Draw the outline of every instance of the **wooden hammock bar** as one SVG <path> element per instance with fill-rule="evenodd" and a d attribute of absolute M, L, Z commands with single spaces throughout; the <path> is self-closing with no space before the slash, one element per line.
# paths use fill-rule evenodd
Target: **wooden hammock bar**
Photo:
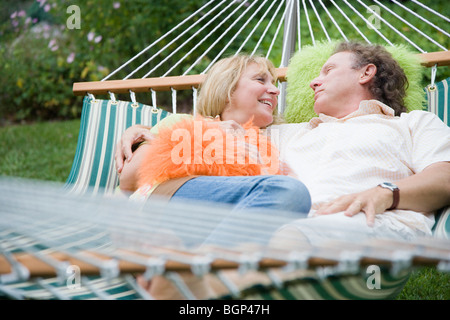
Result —
<path fill-rule="evenodd" d="M 83 96 L 89 93 L 95 95 L 101 95 L 108 94 L 109 92 L 117 94 L 129 93 L 130 90 L 135 93 L 144 92 L 148 92 L 151 90 L 157 91 L 186 90 L 196 88 L 201 84 L 205 76 L 203 73 L 199 75 L 171 76 L 165 77 L 158 77 L 138 79 L 116 80 L 111 80 L 87 82 L 78 82 L 73 84 L 73 93 L 77 96 Z M 418 54 L 424 67 L 431 67 L 435 65 L 440 66 L 450 66 L 450 51 L 435 52 Z M 277 68 L 278 81 L 282 82 L 286 81 L 287 66 L 283 68 Z"/>
<path fill-rule="evenodd" d="M 120 250 L 115 251 L 118 256 L 95 251 L 80 251 L 81 255 L 98 261 L 97 265 L 88 262 L 66 253 L 56 252 L 50 253 L 48 257 L 56 261 L 77 265 L 84 274 L 98 275 L 101 271 L 99 265 L 110 262 L 110 266 L 116 264 L 111 262 L 117 261 L 117 266 L 121 273 L 143 273 L 151 264 L 149 259 L 153 258 L 155 262 L 162 261 L 163 265 L 163 271 L 191 272 L 197 263 L 197 259 L 202 256 L 188 251 L 176 250 L 165 248 L 159 248 L 159 253 L 164 259 L 154 256 L 135 254 L 127 249 L 124 255 L 120 255 Z M 351 249 L 359 255 L 355 262 L 361 267 L 375 264 L 391 267 L 397 263 L 396 252 L 401 249 L 408 254 L 409 265 L 420 266 L 437 267 L 450 262 L 448 242 L 436 240 L 432 243 L 433 247 L 425 242 L 418 244 L 410 244 L 389 240 L 379 240 L 366 247 L 362 246 Z M 346 263 L 342 257 L 345 250 L 336 246 L 317 246 L 305 259 L 305 268 L 314 269 L 320 267 L 337 266 L 341 263 Z M 33 254 L 25 253 L 13 254 L 15 260 L 27 269 L 30 277 L 45 277 L 57 275 L 57 270 Z M 211 259 L 204 258 L 203 264 L 211 271 L 217 270 L 238 269 L 246 262 L 240 262 L 243 252 L 219 248 L 215 248 L 215 253 L 223 251 L 228 253 L 228 255 Z M 289 263 L 289 251 L 275 250 L 275 251 L 259 258 L 255 263 L 255 268 L 261 270 L 286 267 Z M 0 275 L 12 273 L 13 269 L 6 259 L 0 255 Z M 126 258 L 127 254 L 132 257 L 141 257 L 132 259 Z M 390 245 L 392 249 L 387 249 L 386 245 Z M 351 243 L 346 246 L 351 248 Z"/>

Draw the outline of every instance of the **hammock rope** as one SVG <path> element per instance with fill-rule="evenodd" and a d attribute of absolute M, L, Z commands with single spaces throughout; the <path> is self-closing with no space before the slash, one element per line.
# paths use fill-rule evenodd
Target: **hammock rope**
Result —
<path fill-rule="evenodd" d="M 153 60 L 158 59 L 159 63 L 141 77 L 146 79 L 165 63 L 169 62 L 175 53 L 184 48 L 190 43 L 195 43 L 188 53 L 160 76 L 166 77 L 204 42 L 215 35 L 220 29 L 220 32 L 207 49 L 198 54 L 193 64 L 184 69 L 183 75 L 188 75 L 208 53 L 214 47 L 236 26 L 240 23 L 239 29 L 227 43 L 222 45 L 219 53 L 211 59 L 210 63 L 201 73 L 207 72 L 212 64 L 222 56 L 238 37 L 246 38 L 240 45 L 235 54 L 245 50 L 255 54 L 271 28 L 274 21 L 279 20 L 267 53 L 266 57 L 270 58 L 273 48 L 279 37 L 279 32 L 284 23 L 285 31 L 297 28 L 297 47 L 301 50 L 301 30 L 300 26 L 301 10 L 305 17 L 311 40 L 314 46 L 317 40 L 313 30 L 313 22 L 309 10 L 313 11 L 322 32 L 328 41 L 337 35 L 331 36 L 330 31 L 325 27 L 324 18 L 329 18 L 341 37 L 348 42 L 348 37 L 344 33 L 342 28 L 322 0 L 319 1 L 322 13 L 312 0 L 307 1 L 303 0 L 300 6 L 300 0 L 272 1 L 267 8 L 267 0 L 260 3 L 256 0 L 244 7 L 246 1 L 232 2 L 223 7 L 225 0 L 218 3 L 208 11 L 203 10 L 214 1 L 210 1 L 129 60 L 102 80 L 107 80 L 135 60 L 196 16 L 200 17 L 180 33 L 176 37 L 122 79 L 129 79 Z M 362 30 L 356 25 L 356 21 L 360 19 L 389 45 L 393 44 L 371 21 L 362 14 L 364 10 L 388 27 L 421 53 L 427 51 L 419 46 L 373 8 L 374 5 L 386 10 L 389 16 L 409 26 L 439 48 L 446 51 L 446 47 L 410 23 L 405 15 L 409 14 L 420 19 L 440 32 L 446 37 L 450 37 L 449 33 L 400 2 L 392 0 L 403 12 L 399 14 L 389 8 L 378 0 L 373 0 L 372 6 L 361 0 L 358 0 L 353 4 L 345 0 L 338 5 L 334 0 L 329 1 L 352 27 L 367 43 L 371 43 Z M 435 16 L 448 22 L 450 19 L 418 1 L 411 1 Z M 245 49 L 247 42 L 259 31 L 261 35 L 253 49 Z M 267 15 L 273 11 L 273 6 L 277 4 L 277 8 L 264 30 L 258 30 Z M 190 36 L 185 38 L 190 30 L 199 25 L 202 26 Z M 232 22 L 224 31 L 220 28 L 228 21 Z M 254 25 L 246 36 L 243 33 L 250 25 Z M 201 35 L 201 31 L 206 31 L 209 27 L 213 27 L 205 36 Z M 357 14 L 352 20 L 345 11 Z M 169 50 L 170 54 L 162 59 L 162 53 Z M 180 44 L 176 42 L 185 37 L 184 42 Z M 264 14 L 258 18 L 260 11 L 264 9 Z M 170 51 L 171 45 L 176 45 L 176 49 Z M 356 2 L 361 5 L 361 9 L 355 7 Z M 283 14 L 279 16 L 280 11 L 284 6 Z M 200 24 L 209 17 L 206 23 Z M 201 40 L 195 40 L 200 36 Z M 249 13 L 249 17 L 244 19 Z M 232 11 L 226 14 L 228 10 Z"/>
<path fill-rule="evenodd" d="M 220 36 L 205 50 L 203 52 L 197 59 L 182 75 L 187 75 L 204 57 L 223 37 L 229 33 L 229 32 L 257 3 L 256 0 L 236 19 L 234 21 L 226 30 L 222 32 Z M 203 38 L 199 43 L 197 43 L 195 47 L 191 49 L 191 51 L 186 55 L 188 55 L 194 51 L 205 41 L 214 34 L 214 32 L 222 26 L 220 23 L 216 28 L 212 30 L 208 36 Z M 183 58 L 175 64 L 172 68 L 167 71 L 166 74 L 169 74 L 177 65 L 183 61 Z M 245 22 L 240 30 L 242 31 L 245 26 L 250 22 L 249 18 L 246 23 Z M 230 15 L 229 17 L 239 10 L 241 7 L 237 7 Z M 236 38 L 240 31 L 238 31 L 232 39 Z M 227 47 L 225 45 L 223 52 Z M 259 10 L 255 11 L 255 15 L 256 14 Z M 243 1 L 241 5 L 245 4 Z"/>
<path fill-rule="evenodd" d="M 407 25 L 412 28 L 417 32 L 426 38 L 431 42 L 433 43 L 441 49 L 445 51 L 447 49 L 439 43 L 423 32 L 421 30 L 417 28 L 406 20 L 404 19 L 396 13 L 381 3 L 377 0 L 374 0 L 374 2 L 394 16 Z M 420 49 L 422 53 L 424 50 Z"/>
<path fill-rule="evenodd" d="M 182 49 L 186 44 L 192 43 L 191 41 L 199 34 L 223 14 L 227 9 L 231 7 L 233 3 L 229 3 L 227 7 L 226 7 L 220 12 L 212 19 L 210 20 L 201 28 L 190 37 L 181 45 L 176 48 L 169 56 L 170 57 L 175 53 Z M 186 54 L 174 65 L 169 69 L 170 70 L 163 75 L 167 76 L 174 68 L 176 66 L 193 52 L 193 49 Z M 213 34 L 213 32 L 219 28 L 226 20 L 222 20 L 222 22 L 217 26 L 204 38 L 199 42 L 202 43 Z M 146 74 L 142 77 L 144 78 L 148 77 L 155 69 L 161 65 L 161 62 L 156 67 L 151 70 Z M 238 7 L 226 18 L 228 18 L 235 12 L 240 8 Z M 158 55 L 156 54 L 153 56 L 155 57 Z M 198 47 L 199 43 L 195 46 Z"/>
<path fill-rule="evenodd" d="M 401 7 L 407 11 L 428 24 L 440 32 L 442 32 L 445 36 L 450 37 L 450 34 L 445 31 L 433 23 L 429 21 L 429 20 L 418 14 L 414 11 L 404 5 L 400 3 L 396 0 L 392 0 L 393 2 Z M 440 16 L 439 14 L 438 16 Z M 446 20 L 448 20 L 447 18 Z"/>
<path fill-rule="evenodd" d="M 412 40 L 405 36 L 405 34 L 401 32 L 390 24 L 390 23 L 383 18 L 375 11 L 360 0 L 357 1 L 362 4 L 366 9 L 372 13 L 379 19 L 392 29 L 392 30 L 398 34 L 404 39 L 418 50 L 423 53 L 426 52 L 421 48 L 415 43 Z"/>
<path fill-rule="evenodd" d="M 197 15 L 205 8 L 215 1 L 211 0 L 192 14 L 177 25 L 158 39 L 142 50 L 137 54 L 111 73 L 101 80 L 102 81 L 103 81 L 107 80 L 125 67 L 129 64 L 154 46 L 162 40 L 164 39 L 175 31 L 180 27 Z M 123 78 L 126 79 L 127 77 Z"/>

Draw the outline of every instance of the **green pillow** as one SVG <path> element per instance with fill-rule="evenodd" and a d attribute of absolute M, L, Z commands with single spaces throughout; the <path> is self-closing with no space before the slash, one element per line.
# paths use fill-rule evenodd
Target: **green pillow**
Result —
<path fill-rule="evenodd" d="M 338 41 L 324 42 L 319 43 L 314 46 L 305 46 L 292 57 L 288 69 L 286 77 L 287 81 L 286 108 L 284 114 L 284 119 L 289 123 L 307 122 L 316 115 L 313 109 L 314 101 L 314 95 L 313 91 L 309 86 L 310 82 L 319 75 L 320 70 L 322 66 L 328 59 L 332 53 Z M 425 101 L 425 97 L 421 83 L 424 69 L 421 65 L 418 55 L 410 51 L 403 45 L 396 45 L 394 46 L 386 46 L 386 48 L 403 68 L 408 79 L 409 84 L 404 101 L 408 111 L 421 109 Z"/>

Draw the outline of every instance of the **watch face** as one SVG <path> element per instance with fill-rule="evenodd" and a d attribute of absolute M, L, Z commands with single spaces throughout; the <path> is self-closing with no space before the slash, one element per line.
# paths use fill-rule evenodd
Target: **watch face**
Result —
<path fill-rule="evenodd" d="M 384 182 L 379 185 L 381 186 L 392 190 L 397 189 L 399 188 L 394 184 L 389 182 L 388 182 Z"/>
<path fill-rule="evenodd" d="M 387 187 L 393 188 L 397 187 L 393 184 L 388 182 L 384 182 L 384 183 L 381 184 L 385 186 Z"/>

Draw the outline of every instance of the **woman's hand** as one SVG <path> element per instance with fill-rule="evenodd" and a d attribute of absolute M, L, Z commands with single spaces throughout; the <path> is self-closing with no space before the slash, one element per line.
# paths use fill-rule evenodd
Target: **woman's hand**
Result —
<path fill-rule="evenodd" d="M 360 212 L 365 212 L 368 226 L 373 226 L 375 221 L 375 215 L 383 213 L 392 205 L 393 199 L 393 194 L 390 190 L 379 187 L 375 187 L 362 192 L 342 196 L 330 202 L 322 204 L 315 213 L 315 215 L 322 215 L 331 214 L 343 211 L 346 216 L 353 216 Z"/>
<path fill-rule="evenodd" d="M 133 145 L 146 141 L 152 141 L 153 137 L 149 130 L 151 127 L 139 125 L 135 125 L 126 129 L 116 146 L 115 156 L 116 166 L 117 173 L 121 173 L 124 165 L 124 161 L 130 161 L 133 155 L 132 148 Z"/>

